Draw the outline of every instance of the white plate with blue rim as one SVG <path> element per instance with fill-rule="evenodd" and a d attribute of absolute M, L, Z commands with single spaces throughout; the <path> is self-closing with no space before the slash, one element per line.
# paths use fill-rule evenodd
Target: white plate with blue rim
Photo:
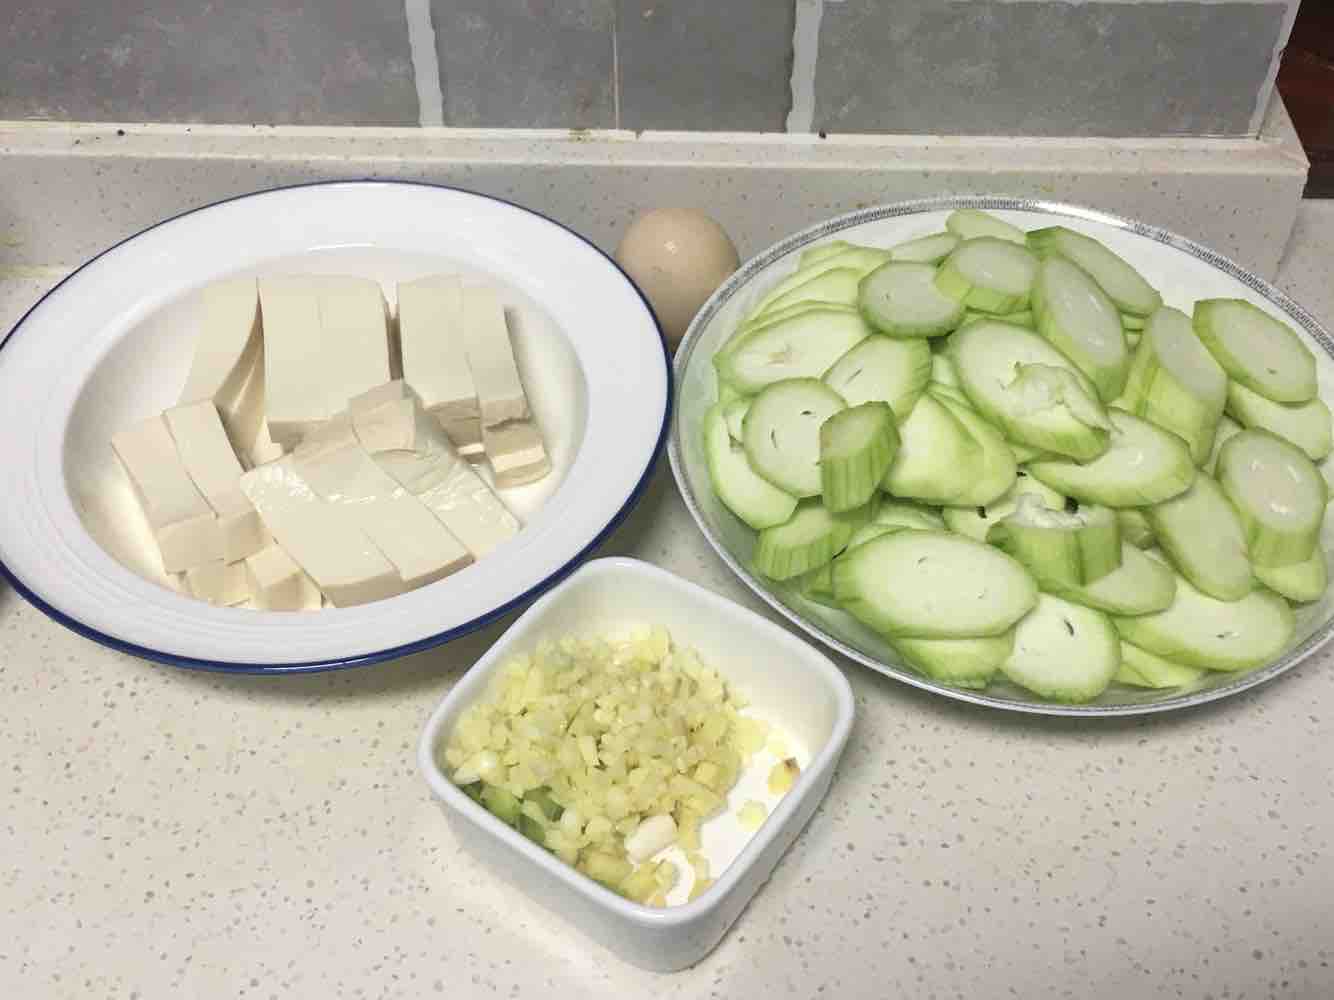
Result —
<path fill-rule="evenodd" d="M 1000 196 L 960 196 L 891 204 L 859 210 L 818 224 L 786 238 L 747 261 L 700 309 L 675 356 L 678 395 L 669 448 L 672 470 L 688 508 L 713 548 L 747 586 L 798 628 L 856 662 L 902 682 L 955 699 L 1019 712 L 1087 717 L 1139 714 L 1184 708 L 1236 694 L 1277 677 L 1306 659 L 1334 638 L 1334 587 L 1321 600 L 1296 608 L 1296 629 L 1287 649 L 1273 661 L 1242 673 L 1210 672 L 1188 687 L 1148 690 L 1114 684 L 1091 704 L 1066 705 L 1043 701 L 1000 678 L 981 691 L 951 687 L 909 669 L 880 636 L 844 612 L 804 599 L 793 587 L 766 580 L 749 568 L 755 534 L 719 502 L 711 488 L 700 435 L 703 415 L 718 397 L 711 357 L 765 293 L 794 270 L 802 251 L 834 238 L 881 248 L 940 231 L 949 212 L 962 208 L 981 208 L 1025 230 L 1061 225 L 1096 237 L 1132 263 L 1162 293 L 1165 303 L 1189 311 L 1196 299 L 1222 297 L 1245 299 L 1291 325 L 1315 356 L 1320 398 L 1334 402 L 1334 341 L 1316 318 L 1269 283 L 1208 248 L 1161 228 L 1079 206 Z M 1334 518 L 1326 517 L 1321 542 L 1327 561 L 1334 555 Z M 1327 481 L 1334 482 L 1333 456 L 1320 464 Z"/>
<path fill-rule="evenodd" d="M 98 255 L 61 282 L 23 317 L 0 346 L 0 448 L 4 503 L 0 508 L 0 561 L 5 576 L 23 595 L 57 621 L 98 642 L 149 659 L 180 666 L 243 672 L 294 672 L 363 665 L 427 648 L 471 631 L 538 594 L 571 571 L 635 504 L 665 440 L 672 395 L 668 353 L 654 317 L 633 283 L 592 243 L 544 216 L 488 196 L 429 184 L 355 181 L 302 185 L 238 197 L 166 220 Z M 524 524 L 517 536 L 472 566 L 424 588 L 365 606 L 287 613 L 210 606 L 178 592 L 163 573 L 142 515 L 109 446 L 113 432 L 175 404 L 191 358 L 203 286 L 227 276 L 343 272 L 379 279 L 392 303 L 395 282 L 441 272 L 488 280 L 500 288 L 531 406 L 546 439 L 554 470 L 540 482 L 501 494 Z"/>

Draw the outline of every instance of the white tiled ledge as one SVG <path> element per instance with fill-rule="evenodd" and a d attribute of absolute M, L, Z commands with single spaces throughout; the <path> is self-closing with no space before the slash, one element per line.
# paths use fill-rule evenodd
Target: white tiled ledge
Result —
<path fill-rule="evenodd" d="M 550 215 L 610 249 L 637 210 L 664 204 L 695 204 L 718 217 L 746 255 L 809 223 L 868 204 L 954 193 L 1014 194 L 1080 203 L 1157 223 L 1201 241 L 1268 277 L 1273 276 L 1292 227 L 1308 165 L 1284 109 L 1276 100 L 1259 139 L 1009 139 L 986 137 L 671 133 L 0 123 L 0 269 L 72 265 L 164 217 L 246 191 L 313 180 L 372 177 L 443 182 L 506 198 Z"/>

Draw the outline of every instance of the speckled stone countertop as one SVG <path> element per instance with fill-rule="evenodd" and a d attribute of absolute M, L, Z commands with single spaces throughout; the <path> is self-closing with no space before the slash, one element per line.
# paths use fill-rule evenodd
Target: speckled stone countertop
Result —
<path fill-rule="evenodd" d="M 969 708 L 848 666 L 860 713 L 839 773 L 824 805 L 720 947 L 697 967 L 668 977 L 646 974 L 621 963 L 462 856 L 414 766 L 414 744 L 429 711 L 507 622 L 440 649 L 367 670 L 277 679 L 222 677 L 164 668 L 109 651 L 57 626 L 4 587 L 0 608 L 0 996 L 17 998 L 554 997 L 1053 997 L 1330 998 L 1334 988 L 1334 665 L 1325 654 L 1267 686 L 1229 701 L 1166 717 L 1086 722 L 1024 717 Z M 647 497 L 602 551 L 644 557 L 762 611 L 707 547 L 680 503 L 664 462 Z M 1328 323 L 1334 320 L 1334 203 L 1306 203 L 1278 283 Z M 0 321 L 6 328 L 55 279 L 0 281 Z"/>

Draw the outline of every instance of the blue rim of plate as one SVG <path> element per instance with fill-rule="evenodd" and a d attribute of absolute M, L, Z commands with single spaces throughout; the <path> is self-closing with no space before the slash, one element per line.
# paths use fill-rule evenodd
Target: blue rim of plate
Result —
<path fill-rule="evenodd" d="M 885 204 L 848 212 L 808 227 L 774 244 L 748 260 L 701 306 L 674 356 L 674 376 L 683 379 L 701 333 L 720 308 L 766 266 L 807 245 L 860 224 L 935 211 L 967 208 L 1037 212 L 1103 224 L 1154 240 L 1207 263 L 1264 297 L 1297 323 L 1334 359 L 1334 338 L 1311 313 L 1278 288 L 1223 255 L 1172 231 L 1107 212 L 1062 202 L 994 194 L 933 197 Z M 897 681 L 962 702 L 1018 713 L 1071 717 L 1125 717 L 1194 707 L 1225 698 L 1265 683 L 1295 667 L 1334 639 L 1334 617 L 1266 666 L 1236 673 L 1234 679 L 1213 687 L 1139 703 L 1070 705 L 1032 700 L 1010 700 L 943 684 L 858 650 L 781 600 L 735 558 L 708 524 L 685 475 L 680 430 L 674 419 L 668 454 L 673 476 L 685 505 L 711 547 L 748 589 L 794 626 L 850 660 Z"/>
<path fill-rule="evenodd" d="M 665 447 L 672 420 L 674 399 L 673 358 L 660 324 L 645 294 L 614 258 L 577 231 L 544 214 L 510 200 L 452 185 L 432 182 L 355 178 L 294 183 L 235 195 L 167 217 L 107 247 L 69 273 L 31 305 L 0 341 L 0 353 L 20 330 L 32 312 L 73 277 L 109 253 L 144 234 L 176 220 L 232 202 L 288 190 L 346 186 L 419 187 L 444 190 L 502 204 L 542 220 L 568 233 L 603 257 L 638 295 L 655 327 L 663 353 L 663 366 L 666 388 L 662 422 L 657 439 L 640 478 L 620 508 L 594 537 L 562 566 L 529 589 L 492 610 L 454 628 L 402 645 L 353 657 L 278 664 L 238 663 L 172 654 L 111 636 L 64 613 L 27 586 L 2 560 L 0 573 L 24 599 L 62 626 L 101 645 L 143 659 L 175 667 L 221 673 L 267 675 L 314 673 L 367 666 L 423 651 L 475 632 L 543 593 L 574 571 L 622 522 L 640 501 Z"/>

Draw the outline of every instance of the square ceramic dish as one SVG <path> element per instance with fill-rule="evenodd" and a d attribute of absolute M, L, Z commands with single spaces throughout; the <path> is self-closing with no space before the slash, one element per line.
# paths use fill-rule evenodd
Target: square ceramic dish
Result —
<path fill-rule="evenodd" d="M 630 963 L 655 971 L 673 971 L 692 965 L 713 949 L 770 873 L 822 800 L 848 737 L 853 717 L 853 698 L 846 678 L 824 654 L 769 621 L 692 583 L 638 560 L 615 558 L 590 562 L 531 606 L 450 692 L 428 721 L 418 746 L 419 765 L 461 843 L 488 867 Z M 764 716 L 779 722 L 789 735 L 809 750 L 809 761 L 794 785 L 728 866 L 716 874 L 716 883 L 694 901 L 665 908 L 651 908 L 627 900 L 594 882 L 515 831 L 468 798 L 443 771 L 437 759 L 461 713 L 483 697 L 498 669 L 514 655 L 531 652 L 542 639 L 616 631 L 637 624 L 665 625 L 678 645 L 693 648 Z"/>

